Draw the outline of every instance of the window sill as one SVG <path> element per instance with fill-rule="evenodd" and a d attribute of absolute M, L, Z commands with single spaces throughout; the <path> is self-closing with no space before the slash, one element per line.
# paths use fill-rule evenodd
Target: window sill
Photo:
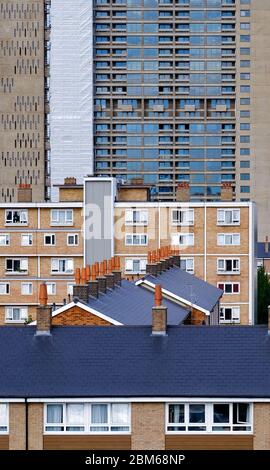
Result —
<path fill-rule="evenodd" d="M 63 227 L 69 226 L 74 226 L 74 223 L 73 222 L 65 223 L 55 223 L 51 222 L 50 225 L 51 226 L 58 227 L 56 226 Z"/>
<path fill-rule="evenodd" d="M 66 276 L 70 275 L 74 275 L 74 271 L 70 272 L 51 272 L 51 275 L 66 275 Z"/>
<path fill-rule="evenodd" d="M 217 272 L 218 275 L 240 275 L 240 272 Z"/>
<path fill-rule="evenodd" d="M 12 275 L 10 276 L 20 275 L 18 276 L 28 275 L 28 271 L 22 272 L 11 272 L 7 271 L 4 273 L 8 276 Z"/>
<path fill-rule="evenodd" d="M 5 320 L 5 323 L 10 324 L 24 324 L 27 319 L 23 320 Z"/>
<path fill-rule="evenodd" d="M 227 227 L 228 226 L 240 226 L 240 222 L 234 223 L 229 223 L 217 222 L 217 226 L 223 226 Z"/>
<path fill-rule="evenodd" d="M 6 228 L 7 227 L 14 226 L 16 227 L 21 226 L 28 226 L 28 222 L 24 222 L 26 223 L 5 223 Z"/>

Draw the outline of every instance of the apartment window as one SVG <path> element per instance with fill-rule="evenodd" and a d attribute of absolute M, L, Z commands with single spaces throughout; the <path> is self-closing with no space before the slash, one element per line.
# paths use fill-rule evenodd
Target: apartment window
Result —
<path fill-rule="evenodd" d="M 180 261 L 180 268 L 185 271 L 191 274 L 194 274 L 194 258 L 182 258 L 181 256 Z"/>
<path fill-rule="evenodd" d="M 7 433 L 8 431 L 8 405 L 4 403 L 0 403 L 0 433 Z"/>
<path fill-rule="evenodd" d="M 217 273 L 220 274 L 240 274 L 240 259 L 238 258 L 220 258 L 218 259 L 217 260 Z"/>
<path fill-rule="evenodd" d="M 6 307 L 5 314 L 6 323 L 7 322 L 24 322 L 28 317 L 28 311 L 27 307 Z"/>
<path fill-rule="evenodd" d="M 60 209 L 62 210 L 51 210 L 51 225 L 72 225 L 73 223 L 73 210 L 69 209 L 70 210 L 64 210 Z"/>
<path fill-rule="evenodd" d="M 54 283 L 46 283 L 47 290 L 47 294 L 53 296 L 51 295 L 56 295 L 56 284 Z"/>
<path fill-rule="evenodd" d="M 72 274 L 74 271 L 74 264 L 73 259 L 52 259 L 51 262 L 51 272 L 54 274 Z"/>
<path fill-rule="evenodd" d="M 128 274 L 141 274 L 146 272 L 146 266 L 147 260 L 145 259 L 138 259 L 134 258 L 136 259 L 126 259 L 125 262 L 125 272 Z"/>
<path fill-rule="evenodd" d="M 175 209 L 177 210 L 172 210 L 172 224 L 175 225 L 181 225 L 186 226 L 193 225 L 194 223 L 194 210 L 192 209 Z"/>
<path fill-rule="evenodd" d="M 133 245 L 141 245 L 146 246 L 148 242 L 148 236 L 144 234 L 126 234 L 125 238 L 125 242 L 126 246 Z"/>
<path fill-rule="evenodd" d="M 44 235 L 44 245 L 48 246 L 52 246 L 56 245 L 56 238 L 55 234 L 49 233 L 45 234 Z"/>
<path fill-rule="evenodd" d="M 221 306 L 220 309 L 219 322 L 222 323 L 239 323 L 240 321 L 240 307 L 238 306 Z"/>
<path fill-rule="evenodd" d="M 217 286 L 219 289 L 223 290 L 224 294 L 239 294 L 240 292 L 240 283 L 228 282 L 224 282 L 222 283 L 218 283 Z"/>
<path fill-rule="evenodd" d="M 67 234 L 67 244 L 68 246 L 77 245 L 79 244 L 79 238 L 78 234 Z"/>
<path fill-rule="evenodd" d="M 31 283 L 21 283 L 21 295 L 32 295 L 33 293 L 33 284 Z"/>
<path fill-rule="evenodd" d="M 67 286 L 67 294 L 73 296 L 73 291 L 74 283 L 68 283 Z"/>
<path fill-rule="evenodd" d="M 28 259 L 16 259 L 10 258 L 12 259 L 6 259 L 6 271 L 10 273 L 17 273 L 26 274 L 28 271 Z"/>
<path fill-rule="evenodd" d="M 148 223 L 148 211 L 144 210 L 126 210 L 125 215 L 125 224 L 128 225 L 147 225 Z"/>
<path fill-rule="evenodd" d="M 233 233 L 229 234 L 225 233 L 220 233 L 218 234 L 217 235 L 217 245 L 220 246 L 225 246 L 240 245 L 240 234 L 238 233 Z"/>
<path fill-rule="evenodd" d="M 218 209 L 217 212 L 217 225 L 239 225 L 240 223 L 240 209 Z"/>
<path fill-rule="evenodd" d="M 247 403 L 231 403 L 222 402 L 218 403 L 185 403 L 167 404 L 166 411 L 166 429 L 167 433 L 185 433 L 189 432 L 204 433 L 213 433 L 252 432 L 251 404 Z"/>
<path fill-rule="evenodd" d="M 10 293 L 10 284 L 8 283 L 0 283 L 0 295 L 9 295 Z"/>
<path fill-rule="evenodd" d="M 192 233 L 176 233 L 178 234 L 173 234 L 171 237 L 172 241 L 172 245 L 187 246 L 193 246 L 194 244 L 194 234 Z"/>
<path fill-rule="evenodd" d="M 6 225 L 27 225 L 28 223 L 28 211 L 26 210 L 6 210 L 5 215 L 5 221 Z"/>
<path fill-rule="evenodd" d="M 31 234 L 22 234 L 21 237 L 21 246 L 29 246 L 33 245 L 33 235 Z"/>
<path fill-rule="evenodd" d="M 89 434 L 100 433 L 98 434 L 117 433 L 130 433 L 130 405 L 127 403 L 114 403 L 110 404 L 106 403 L 67 403 L 65 404 L 49 404 L 45 405 L 45 432 L 54 433 L 62 432 L 69 433 L 79 432 Z"/>
<path fill-rule="evenodd" d="M 0 246 L 9 246 L 10 244 L 10 235 L 8 234 L 0 234 Z"/>

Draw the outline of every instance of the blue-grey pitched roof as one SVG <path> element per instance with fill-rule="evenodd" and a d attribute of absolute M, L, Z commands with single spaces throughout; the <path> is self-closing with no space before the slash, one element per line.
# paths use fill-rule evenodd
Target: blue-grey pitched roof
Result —
<path fill-rule="evenodd" d="M 105 295 L 100 295 L 98 299 L 90 298 L 87 304 L 89 306 L 103 314 L 108 316 L 121 323 L 124 325 L 148 325 L 152 324 L 152 308 L 154 304 L 154 296 L 153 292 L 140 288 L 133 283 L 122 279 L 122 285 L 110 291 L 108 290 Z M 189 310 L 168 300 L 164 299 L 163 303 L 167 308 L 167 321 L 168 325 L 178 325 L 188 316 Z"/>
<path fill-rule="evenodd" d="M 176 266 L 163 272 L 156 277 L 149 275 L 145 276 L 144 279 L 149 281 L 154 284 L 161 284 L 163 288 L 180 297 L 208 311 L 212 311 L 218 301 L 222 295 L 223 291 L 185 271 Z"/>
<path fill-rule="evenodd" d="M 257 258 L 261 259 L 266 258 L 270 258 L 270 246 L 269 244 L 269 249 L 267 253 L 265 250 L 265 242 L 258 242 L 257 245 Z"/>
<path fill-rule="evenodd" d="M 270 337 L 265 326 L 173 326 L 168 328 L 168 335 L 163 337 L 151 335 L 151 327 L 91 327 L 54 327 L 51 336 L 35 336 L 35 327 L 16 327 L 2 326 L 0 330 L 0 398 L 17 397 L 47 398 L 54 397 L 225 397 L 270 397 Z"/>

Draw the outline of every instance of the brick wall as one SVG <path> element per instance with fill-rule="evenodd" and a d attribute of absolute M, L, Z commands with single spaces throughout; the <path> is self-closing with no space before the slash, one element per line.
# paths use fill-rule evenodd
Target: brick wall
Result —
<path fill-rule="evenodd" d="M 165 407 L 163 403 L 132 403 L 132 425 L 131 448 L 134 450 L 164 450 L 165 448 L 164 419 L 165 421 Z"/>
<path fill-rule="evenodd" d="M 255 403 L 254 406 L 254 450 L 270 450 L 270 403 Z"/>
<path fill-rule="evenodd" d="M 33 403 L 28 405 L 28 449 L 31 450 L 43 450 L 43 412 L 44 408 L 43 404 L 39 403 Z"/>
<path fill-rule="evenodd" d="M 25 450 L 25 434 L 26 422 L 25 407 L 24 403 L 11 403 L 9 406 L 9 450 Z"/>
<path fill-rule="evenodd" d="M 111 324 L 105 320 L 102 319 L 93 314 L 89 313 L 77 306 L 75 306 L 64 312 L 59 314 L 52 318 L 52 325 L 61 325 L 65 326 L 70 325 L 91 325 L 110 326 Z"/>

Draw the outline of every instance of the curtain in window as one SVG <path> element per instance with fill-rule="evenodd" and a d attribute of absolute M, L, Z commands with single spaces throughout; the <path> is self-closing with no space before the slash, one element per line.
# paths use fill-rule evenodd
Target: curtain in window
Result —
<path fill-rule="evenodd" d="M 67 404 L 66 411 L 67 427 L 67 431 L 84 431 L 84 405 L 82 404 Z"/>
<path fill-rule="evenodd" d="M 2 426 L 3 427 L 7 426 L 7 405 L 5 404 L 0 404 L 0 430 Z"/>
<path fill-rule="evenodd" d="M 129 431 L 129 408 L 128 404 L 112 404 L 111 407 L 111 431 Z"/>
<path fill-rule="evenodd" d="M 92 431 L 98 431 L 100 432 L 109 430 L 108 426 L 100 426 L 102 423 L 107 424 L 108 422 L 108 406 L 104 404 L 96 404 L 91 406 L 91 424 L 94 424 L 98 426 L 91 426 L 90 429 Z"/>
<path fill-rule="evenodd" d="M 58 424 L 63 422 L 63 405 L 48 405 L 47 408 L 47 422 L 50 423 L 56 423 Z"/>

